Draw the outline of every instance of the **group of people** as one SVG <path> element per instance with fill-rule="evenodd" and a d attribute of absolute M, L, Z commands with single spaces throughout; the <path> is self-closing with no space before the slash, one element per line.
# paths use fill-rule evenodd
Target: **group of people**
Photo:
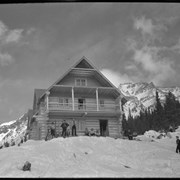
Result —
<path fill-rule="evenodd" d="M 65 137 L 69 137 L 70 135 L 70 127 L 68 123 L 67 124 L 66 120 L 63 120 L 63 121 L 60 127 L 62 128 L 62 132 L 61 136 L 65 138 Z M 52 136 L 50 137 L 53 138 L 57 137 L 56 132 L 55 126 L 54 122 L 49 126 L 48 131 L 46 138 L 47 141 L 48 137 L 48 136 Z M 72 132 L 72 136 L 77 136 L 76 131 L 76 125 L 74 120 L 73 119 Z"/>
<path fill-rule="evenodd" d="M 85 135 L 88 136 L 100 136 L 100 133 L 98 129 L 96 130 L 92 128 L 91 128 L 89 131 L 87 127 L 85 130 Z"/>
<path fill-rule="evenodd" d="M 68 137 L 70 136 L 70 131 L 69 124 L 65 121 L 67 120 L 63 120 L 63 123 L 61 124 L 62 130 L 62 137 L 65 137 L 63 138 Z M 76 125 L 74 120 L 73 119 L 72 132 L 72 136 L 77 136 L 76 131 Z"/>

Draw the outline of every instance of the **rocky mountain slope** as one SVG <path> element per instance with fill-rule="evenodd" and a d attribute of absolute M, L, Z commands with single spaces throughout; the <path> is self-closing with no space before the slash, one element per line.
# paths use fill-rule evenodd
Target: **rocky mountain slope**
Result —
<path fill-rule="evenodd" d="M 4 145 L 7 141 L 9 145 L 15 144 L 13 145 L 15 145 L 20 143 L 24 137 L 26 132 L 28 119 L 27 118 L 27 114 L 23 114 L 21 117 L 16 120 L 11 121 L 6 123 L 4 123 L 0 125 L 0 145 L 1 147 L 4 146 Z"/>
<path fill-rule="evenodd" d="M 121 84 L 119 85 L 119 89 L 128 99 L 128 101 L 123 106 L 126 118 L 128 117 L 130 111 L 132 116 L 134 117 L 138 115 L 139 115 L 140 111 L 142 111 L 146 109 L 146 108 L 150 108 L 152 111 L 155 107 L 155 105 L 156 99 L 155 101 L 156 95 L 156 91 L 158 92 L 160 100 L 162 104 L 165 102 L 165 97 L 169 91 L 173 93 L 177 99 L 178 100 L 180 101 L 180 87 L 168 88 L 157 87 L 152 83 L 140 82 L 138 83 L 127 83 Z"/>

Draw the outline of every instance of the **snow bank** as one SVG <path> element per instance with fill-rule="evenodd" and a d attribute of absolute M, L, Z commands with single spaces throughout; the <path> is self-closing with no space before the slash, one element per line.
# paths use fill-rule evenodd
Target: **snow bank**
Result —
<path fill-rule="evenodd" d="M 146 131 L 144 134 L 144 136 L 151 138 L 156 138 L 162 133 L 157 132 L 153 130 L 148 130 L 150 131 Z"/>
<path fill-rule="evenodd" d="M 167 138 L 163 140 L 160 139 L 155 142 L 137 141 L 131 141 L 123 139 L 115 139 L 107 137 L 79 137 L 61 138 L 62 137 L 47 141 L 37 141 L 29 140 L 25 143 L 21 144 L 21 146 L 16 146 L 0 149 L 1 153 L 0 160 L 0 177 L 180 177 L 180 155 L 175 153 L 175 138 Z M 22 171 L 21 168 L 27 160 L 31 163 L 31 171 Z"/>

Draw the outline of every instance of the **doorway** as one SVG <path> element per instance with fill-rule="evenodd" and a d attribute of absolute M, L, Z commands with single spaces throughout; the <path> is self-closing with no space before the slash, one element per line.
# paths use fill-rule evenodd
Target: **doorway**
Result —
<path fill-rule="evenodd" d="M 86 109 L 85 104 L 85 99 L 81 98 L 79 99 L 78 100 L 78 109 L 81 110 L 85 110 Z"/>
<path fill-rule="evenodd" d="M 108 120 L 99 120 L 100 126 L 100 136 L 108 136 L 109 135 L 108 128 Z"/>

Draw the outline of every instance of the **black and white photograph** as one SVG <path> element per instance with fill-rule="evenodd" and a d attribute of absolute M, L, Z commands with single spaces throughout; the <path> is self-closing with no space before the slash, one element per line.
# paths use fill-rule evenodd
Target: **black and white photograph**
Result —
<path fill-rule="evenodd" d="M 158 178 L 180 178 L 180 45 L 180 3 L 176 2 L 78 2 L 74 1 L 54 2 L 48 2 L 4 3 L 0 4 L 0 178 Z"/>

